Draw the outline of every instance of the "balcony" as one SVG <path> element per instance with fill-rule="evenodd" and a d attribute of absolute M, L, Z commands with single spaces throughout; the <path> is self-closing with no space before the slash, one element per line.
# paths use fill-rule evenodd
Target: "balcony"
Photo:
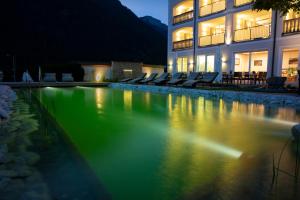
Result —
<path fill-rule="evenodd" d="M 192 20 L 194 16 L 194 12 L 193 10 L 176 16 L 174 16 L 173 21 L 174 26 L 176 24 L 177 24 Z"/>
<path fill-rule="evenodd" d="M 217 34 L 204 36 L 200 36 L 199 39 L 199 47 L 203 47 L 207 46 L 223 44 L 225 43 L 225 33 L 219 33 Z"/>
<path fill-rule="evenodd" d="M 188 39 L 184 40 L 173 42 L 173 50 L 181 50 L 188 49 L 193 47 L 193 39 Z"/>
<path fill-rule="evenodd" d="M 295 33 L 299 33 L 300 31 L 300 18 L 296 18 L 294 19 L 284 20 L 283 25 L 283 34 Z"/>
<path fill-rule="evenodd" d="M 271 24 L 267 24 L 265 25 L 261 25 L 247 28 L 239 29 L 234 31 L 234 41 L 237 42 L 253 40 L 260 39 L 266 39 L 270 37 L 271 33 Z"/>
<path fill-rule="evenodd" d="M 194 16 L 194 0 L 186 0 L 182 1 L 175 6 L 174 5 L 173 12 L 173 23 L 174 25 L 180 23 L 181 23 L 192 20 Z"/>
<path fill-rule="evenodd" d="M 201 0 L 200 7 L 200 17 L 206 16 L 209 15 L 220 12 L 226 9 L 226 1 L 224 0 L 212 1 L 212 3 L 208 4 L 203 3 L 202 0 Z"/>
<path fill-rule="evenodd" d="M 234 6 L 237 7 L 249 4 L 253 2 L 253 0 L 235 0 L 234 2 Z"/>

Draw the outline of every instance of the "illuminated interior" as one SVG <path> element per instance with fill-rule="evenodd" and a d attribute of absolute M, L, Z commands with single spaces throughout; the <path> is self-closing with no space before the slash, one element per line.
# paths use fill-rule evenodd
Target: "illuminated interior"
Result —
<path fill-rule="evenodd" d="M 193 28 L 191 27 L 185 27 L 180 29 L 179 29 L 173 32 L 173 49 L 175 50 L 180 49 L 184 49 L 191 48 L 193 45 Z"/>
<path fill-rule="evenodd" d="M 285 49 L 283 50 L 282 69 L 282 75 L 283 77 L 287 77 L 288 80 L 286 81 L 291 82 L 296 82 L 298 78 L 297 68 L 298 68 L 299 63 L 298 58 L 299 60 L 299 50 L 297 49 Z"/>
<path fill-rule="evenodd" d="M 193 28 L 191 27 L 185 27 L 180 29 L 179 29 L 173 32 L 173 41 L 175 42 L 191 39 L 193 39 Z"/>
<path fill-rule="evenodd" d="M 283 33 L 288 33 L 299 32 L 300 30 L 300 13 L 298 12 L 293 11 L 291 10 L 284 18 L 283 29 Z"/>
<path fill-rule="evenodd" d="M 197 56 L 197 64 L 196 71 L 199 72 L 214 72 L 215 70 L 215 55 L 201 55 Z"/>
<path fill-rule="evenodd" d="M 236 7 L 248 4 L 253 2 L 253 0 L 235 0 L 235 3 L 234 4 Z"/>
<path fill-rule="evenodd" d="M 298 12 L 296 12 L 292 10 L 291 10 L 284 16 L 284 20 L 288 20 L 300 18 L 300 13 Z"/>
<path fill-rule="evenodd" d="M 220 12 L 226 9 L 226 1 L 224 0 L 199 0 L 200 12 L 200 16 L 204 16 L 209 15 L 211 14 Z"/>
<path fill-rule="evenodd" d="M 257 72 L 255 73 L 262 72 L 267 72 L 268 58 L 268 51 L 261 51 L 259 52 L 250 52 L 236 53 L 235 56 L 235 67 L 234 71 L 237 72 Z"/>
<path fill-rule="evenodd" d="M 182 72 L 187 73 L 188 71 L 188 57 L 178 57 L 177 60 L 177 70 L 178 72 Z"/>
<path fill-rule="evenodd" d="M 178 16 L 188 12 L 193 11 L 194 7 L 193 2 L 193 0 L 186 0 L 184 1 L 183 1 L 177 5 L 173 8 L 173 16 Z"/>
<path fill-rule="evenodd" d="M 246 11 L 240 12 L 234 15 L 234 28 L 235 30 L 234 39 L 236 42 L 241 41 L 251 40 L 258 39 L 262 39 L 269 38 L 271 33 L 271 31 L 272 11 L 263 11 L 257 12 L 252 10 L 248 10 Z"/>
<path fill-rule="evenodd" d="M 199 23 L 199 46 L 205 46 L 219 44 L 225 43 L 225 17 L 221 17 L 219 18 L 215 18 L 215 19 Z"/>

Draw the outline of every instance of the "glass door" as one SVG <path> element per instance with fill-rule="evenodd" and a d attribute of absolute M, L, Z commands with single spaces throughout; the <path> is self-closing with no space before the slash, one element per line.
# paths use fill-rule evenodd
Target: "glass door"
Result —
<path fill-rule="evenodd" d="M 197 56 L 197 66 L 196 71 L 199 72 L 214 72 L 215 70 L 215 55 L 201 55 Z"/>

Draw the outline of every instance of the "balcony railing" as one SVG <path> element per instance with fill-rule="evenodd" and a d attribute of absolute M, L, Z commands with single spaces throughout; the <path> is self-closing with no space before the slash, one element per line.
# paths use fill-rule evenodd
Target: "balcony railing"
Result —
<path fill-rule="evenodd" d="M 200 14 L 201 18 L 203 16 L 211 15 L 211 14 L 220 12 L 226 9 L 226 1 L 224 0 L 221 0 L 214 2 L 210 4 L 205 5 L 200 7 Z"/>
<path fill-rule="evenodd" d="M 177 24 L 192 20 L 194 16 L 194 12 L 193 10 L 176 16 L 174 16 L 173 21 L 174 26 L 176 24 Z"/>
<path fill-rule="evenodd" d="M 253 0 L 235 0 L 234 2 L 234 6 L 237 7 L 244 5 L 249 4 L 253 2 Z"/>
<path fill-rule="evenodd" d="M 261 39 L 265 39 L 270 37 L 271 31 L 271 24 L 264 24 L 266 25 L 261 25 L 247 28 L 235 30 L 234 35 L 234 41 L 237 42 L 245 41 L 250 40 Z"/>
<path fill-rule="evenodd" d="M 173 42 L 173 50 L 179 50 L 188 49 L 193 47 L 193 39 L 187 39 L 185 40 Z"/>
<path fill-rule="evenodd" d="M 284 20 L 283 27 L 283 34 L 293 33 L 300 32 L 300 18 L 294 18 L 296 19 Z"/>
<path fill-rule="evenodd" d="M 215 35 L 200 36 L 199 39 L 199 44 L 197 44 L 201 47 L 203 47 L 213 45 L 224 44 L 225 42 L 225 33 L 223 32 L 224 33 L 213 34 Z"/>

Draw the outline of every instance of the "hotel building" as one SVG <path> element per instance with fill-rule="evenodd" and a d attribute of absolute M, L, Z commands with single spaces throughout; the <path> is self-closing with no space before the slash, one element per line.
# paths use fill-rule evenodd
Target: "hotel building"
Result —
<path fill-rule="evenodd" d="M 300 49 L 300 15 L 292 11 L 285 16 L 282 16 L 275 11 L 256 11 L 252 10 L 252 0 L 169 0 L 169 22 L 168 45 L 168 70 L 172 72 L 184 72 L 188 73 L 193 71 L 200 72 L 219 72 L 219 82 L 222 78 L 222 72 L 266 72 L 268 77 L 272 76 L 284 76 L 288 78 L 288 84 L 297 85 L 297 69 L 299 69 Z"/>

